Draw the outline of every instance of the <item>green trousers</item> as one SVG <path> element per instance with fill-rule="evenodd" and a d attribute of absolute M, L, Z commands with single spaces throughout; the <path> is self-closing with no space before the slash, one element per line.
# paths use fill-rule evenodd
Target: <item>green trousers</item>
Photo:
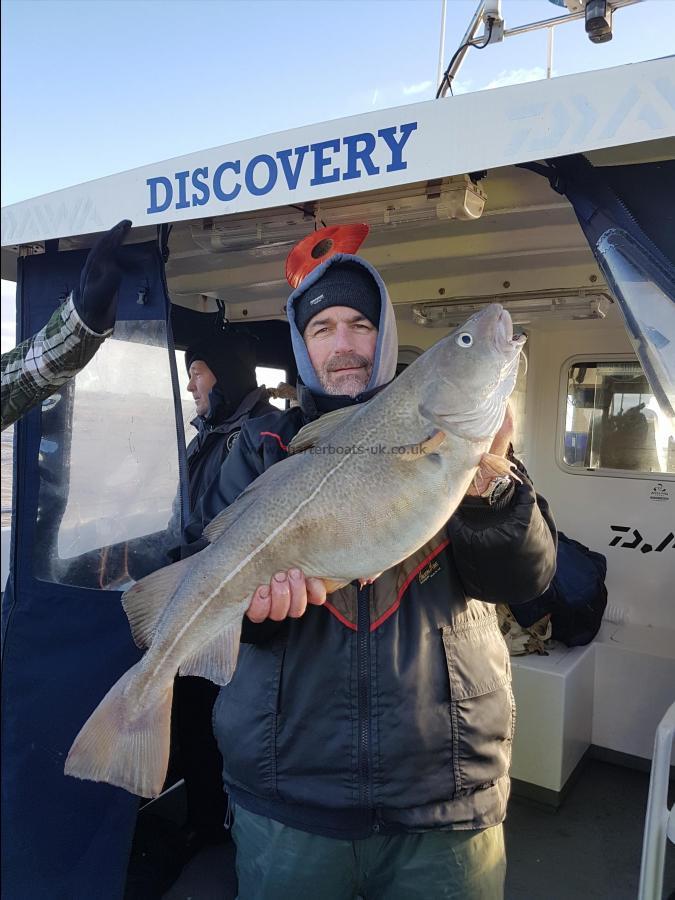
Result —
<path fill-rule="evenodd" d="M 391 836 L 374 835 L 366 839 L 353 841 L 328 838 L 303 832 L 237 807 L 233 827 L 233 835 L 237 850 L 236 864 L 239 887 L 238 900 L 353 900 L 358 897 L 368 900 L 479 900 L 502 900 L 506 865 L 502 825 L 478 831 L 439 831 Z"/>

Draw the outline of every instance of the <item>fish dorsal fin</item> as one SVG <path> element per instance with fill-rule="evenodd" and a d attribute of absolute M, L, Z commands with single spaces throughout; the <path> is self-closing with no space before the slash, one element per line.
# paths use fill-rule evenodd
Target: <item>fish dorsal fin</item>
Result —
<path fill-rule="evenodd" d="M 243 512 L 242 507 L 238 503 L 234 503 L 219 513 L 204 529 L 203 535 L 211 544 L 216 540 L 238 520 Z"/>
<path fill-rule="evenodd" d="M 409 445 L 396 448 L 396 460 L 413 461 L 421 459 L 437 450 L 445 439 L 445 432 L 438 430 L 435 431 L 426 439 L 417 444 Z"/>
<path fill-rule="evenodd" d="M 252 505 L 258 501 L 262 489 L 283 480 L 288 470 L 289 460 L 285 459 L 264 471 L 250 484 L 242 492 L 235 501 L 215 516 L 202 532 L 202 536 L 212 543 L 220 537 L 243 516 Z"/>
<path fill-rule="evenodd" d="M 237 497 L 235 501 L 215 516 L 204 529 L 202 534 L 210 543 L 214 542 L 242 517 L 250 506 L 254 503 L 258 495 L 260 486 L 276 479 L 277 475 L 273 466 L 259 476 Z"/>
<path fill-rule="evenodd" d="M 130 624 L 133 640 L 139 648 L 148 647 L 153 639 L 157 624 L 165 608 L 185 576 L 195 557 L 190 557 L 160 569 L 143 578 L 123 594 L 121 602 Z"/>
<path fill-rule="evenodd" d="M 222 630 L 196 653 L 184 659 L 179 669 L 179 674 L 206 678 L 216 684 L 224 686 L 228 684 L 235 670 L 240 641 L 241 627 L 241 621 L 238 617 L 236 622 Z"/>
<path fill-rule="evenodd" d="M 355 407 L 347 406 L 324 414 L 319 418 L 305 425 L 295 436 L 289 444 L 289 453 L 294 454 L 303 451 L 318 444 L 330 434 L 351 414 L 355 411 Z"/>

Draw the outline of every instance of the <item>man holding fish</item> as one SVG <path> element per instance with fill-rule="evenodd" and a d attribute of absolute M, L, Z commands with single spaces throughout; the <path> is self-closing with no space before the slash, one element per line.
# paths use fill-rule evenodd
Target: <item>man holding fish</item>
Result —
<path fill-rule="evenodd" d="M 393 381 L 398 350 L 393 308 L 379 274 L 361 257 L 336 254 L 308 275 L 290 297 L 287 309 L 300 380 L 298 407 L 246 422 L 212 490 L 201 499 L 185 537 L 192 542 L 203 534 L 210 544 L 198 553 L 139 582 L 123 598 L 134 636 L 148 653 L 112 688 L 77 737 L 65 766 L 68 774 L 114 783 L 140 794 L 156 795 L 164 777 L 174 673 L 206 675 L 224 687 L 214 709 L 214 727 L 224 762 L 224 781 L 235 807 L 234 827 L 240 900 L 313 896 L 324 898 L 501 898 L 505 864 L 502 828 L 509 791 L 508 774 L 514 717 L 508 654 L 497 624 L 494 604 L 526 602 L 545 590 L 555 570 L 555 530 L 546 503 L 536 495 L 525 474 L 504 458 L 510 427 L 507 406 L 525 339 L 513 336 L 510 317 L 498 304 L 488 306 L 430 349 Z"/>

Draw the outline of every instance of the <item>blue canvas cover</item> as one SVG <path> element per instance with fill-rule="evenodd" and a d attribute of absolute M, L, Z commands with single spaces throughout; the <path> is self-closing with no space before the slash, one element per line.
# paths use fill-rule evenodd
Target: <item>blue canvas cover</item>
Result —
<path fill-rule="evenodd" d="M 547 169 L 535 162 L 524 166 L 547 176 L 555 190 L 566 195 L 573 207 L 579 223 L 623 317 L 629 337 L 659 405 L 666 415 L 675 418 L 675 368 L 673 361 L 675 350 L 675 210 L 670 199 L 675 191 L 675 160 L 619 166 L 595 167 L 580 155 L 550 160 Z"/>
<path fill-rule="evenodd" d="M 121 591 L 87 589 L 35 578 L 33 561 L 44 538 L 36 527 L 40 485 L 39 464 L 40 443 L 44 438 L 39 407 L 15 425 L 14 492 L 10 579 L 3 599 L 2 720 L 2 859 L 3 895 L 14 900 L 114 900 L 123 896 L 128 857 L 139 800 L 119 788 L 66 777 L 63 772 L 65 758 L 76 734 L 108 689 L 139 657 L 120 603 Z M 52 252 L 19 260 L 17 323 L 21 340 L 43 326 L 62 298 L 77 284 L 87 251 Z M 162 259 L 155 244 L 137 244 L 122 248 L 134 271 L 124 276 L 119 295 L 118 320 L 168 320 L 169 300 L 166 292 Z M 67 420 L 59 447 L 49 449 L 63 456 L 69 453 L 70 434 Z M 66 417 L 72 381 L 61 389 L 60 407 Z M 172 363 L 174 393 L 176 384 L 175 359 Z"/>

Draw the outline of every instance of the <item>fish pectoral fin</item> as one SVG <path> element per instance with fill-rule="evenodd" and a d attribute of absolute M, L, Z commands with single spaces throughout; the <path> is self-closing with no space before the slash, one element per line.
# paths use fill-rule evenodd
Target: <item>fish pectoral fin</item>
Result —
<path fill-rule="evenodd" d="M 331 578 L 323 577 L 320 579 L 325 583 L 327 595 L 328 594 L 332 593 L 348 585 L 350 582 L 346 580 L 335 579 Z"/>
<path fill-rule="evenodd" d="M 204 529 L 202 535 L 212 544 L 241 519 L 249 509 L 257 500 L 261 493 L 261 486 L 265 487 L 271 483 L 274 484 L 278 476 L 273 466 L 263 473 L 242 492 L 232 504 L 224 509 L 214 517 Z"/>
<path fill-rule="evenodd" d="M 219 685 L 224 686 L 228 684 L 234 673 L 239 649 L 241 629 L 241 621 L 225 628 L 207 643 L 203 645 L 197 653 L 185 658 L 179 669 L 179 675 L 183 676 L 187 675 L 203 677 Z"/>
<path fill-rule="evenodd" d="M 442 417 L 431 411 L 423 402 L 418 405 L 418 410 L 421 416 L 438 427 L 441 431 L 446 424 Z"/>
<path fill-rule="evenodd" d="M 396 448 L 396 458 L 408 461 L 418 460 L 436 451 L 444 441 L 446 436 L 442 430 L 436 430 L 427 439 L 417 444 L 409 445 Z"/>
<path fill-rule="evenodd" d="M 202 536 L 212 543 L 225 533 L 242 515 L 243 510 L 240 504 L 234 504 L 222 511 L 216 516 L 211 521 L 204 529 Z"/>
<path fill-rule="evenodd" d="M 133 640 L 139 648 L 147 648 L 151 643 L 159 620 L 164 610 L 194 561 L 194 556 L 160 569 L 143 578 L 123 594 L 121 602 L 130 624 Z"/>
<path fill-rule="evenodd" d="M 160 794 L 166 777 L 169 757 L 171 709 L 173 690 L 172 680 L 158 704 L 140 712 L 131 708 L 124 690 L 138 671 L 139 662 L 125 673 L 112 687 L 86 722 L 74 741 L 65 763 L 65 774 L 79 778 L 116 785 L 138 796 L 155 797 Z"/>
<path fill-rule="evenodd" d="M 373 575 L 359 579 L 359 584 L 361 588 L 373 584 L 382 574 L 382 572 L 379 572 Z"/>
<path fill-rule="evenodd" d="M 481 475 L 484 479 L 488 479 L 491 475 L 496 476 L 508 475 L 521 484 L 522 480 L 518 474 L 518 470 L 516 464 L 504 456 L 488 453 L 484 453 L 480 459 L 479 468 Z"/>

